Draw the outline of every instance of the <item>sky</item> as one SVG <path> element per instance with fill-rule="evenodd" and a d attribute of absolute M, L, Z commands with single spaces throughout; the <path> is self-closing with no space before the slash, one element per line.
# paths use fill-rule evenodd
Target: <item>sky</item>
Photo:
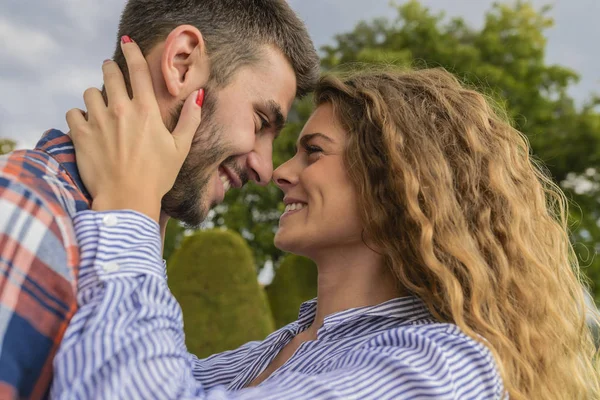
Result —
<path fill-rule="evenodd" d="M 51 127 L 66 130 L 65 114 L 71 107 L 83 108 L 82 93 L 90 86 L 101 87 L 101 67 L 103 60 L 111 56 L 116 42 L 116 32 L 119 16 L 125 0 L 2 0 L 0 4 L 0 138 L 10 138 L 17 141 L 19 148 L 32 148 L 43 132 Z M 581 103 L 593 93 L 600 93 L 600 53 L 597 42 L 600 37 L 600 25 L 597 20 L 600 15 L 600 0 L 556 0 L 552 1 L 532 0 L 537 7 L 547 4 L 554 5 L 551 14 L 555 20 L 555 27 L 548 31 L 547 61 L 575 69 L 582 77 L 581 81 L 570 93 Z M 334 35 L 350 31 L 359 21 L 384 16 L 393 18 L 397 15 L 386 0 L 288 0 L 291 5 L 305 22 L 317 48 L 332 42 Z M 459 16 L 475 27 L 482 26 L 485 11 L 490 9 L 493 0 L 421 0 L 434 11 L 443 11 L 450 17 Z"/>

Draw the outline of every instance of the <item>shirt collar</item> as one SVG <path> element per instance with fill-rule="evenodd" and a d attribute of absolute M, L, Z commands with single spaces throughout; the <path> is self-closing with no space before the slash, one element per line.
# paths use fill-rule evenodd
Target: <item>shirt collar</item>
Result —
<path fill-rule="evenodd" d="M 298 317 L 297 324 L 301 327 L 310 325 L 316 316 L 317 300 L 316 298 L 305 302 L 301 304 Z"/>
<path fill-rule="evenodd" d="M 374 306 L 370 306 L 354 308 L 338 312 L 325 317 L 324 322 L 324 327 L 327 330 L 335 326 L 343 325 L 361 318 L 376 317 L 396 319 L 400 322 L 406 322 L 428 318 L 432 317 L 423 301 L 416 297 L 412 296 L 406 296 L 392 299 Z M 308 326 L 314 319 L 316 315 L 317 302 L 316 298 L 303 303 L 300 308 L 299 317 L 297 322 L 300 327 Z"/>
<path fill-rule="evenodd" d="M 74 146 L 69 136 L 59 130 L 51 129 L 44 133 L 42 137 L 35 146 L 35 150 L 41 151 L 47 154 L 55 160 L 66 172 L 80 192 L 91 202 L 91 198 L 80 177 L 77 167 Z"/>

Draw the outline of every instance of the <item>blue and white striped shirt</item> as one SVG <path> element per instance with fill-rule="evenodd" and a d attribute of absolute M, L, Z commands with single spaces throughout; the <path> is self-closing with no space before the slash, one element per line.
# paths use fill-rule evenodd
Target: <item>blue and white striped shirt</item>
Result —
<path fill-rule="evenodd" d="M 51 393 L 53 399 L 262 399 L 378 399 L 504 399 L 504 389 L 494 360 L 487 347 L 465 335 L 455 325 L 436 322 L 421 301 L 413 297 L 397 298 L 376 306 L 352 309 L 329 315 L 318 332 L 316 340 L 302 343 L 290 359 L 257 387 L 244 388 L 266 368 L 279 352 L 295 335 L 309 327 L 315 316 L 317 303 L 313 300 L 303 304 L 297 321 L 271 334 L 263 341 L 249 343 L 239 348 L 200 360 L 188 353 L 185 346 L 181 310 L 168 288 L 161 256 L 161 242 L 158 225 L 146 217 L 131 211 L 105 212 L 84 211 L 75 215 L 74 226 L 82 254 L 78 285 L 78 310 L 69 326 L 54 362 L 55 376 Z"/>

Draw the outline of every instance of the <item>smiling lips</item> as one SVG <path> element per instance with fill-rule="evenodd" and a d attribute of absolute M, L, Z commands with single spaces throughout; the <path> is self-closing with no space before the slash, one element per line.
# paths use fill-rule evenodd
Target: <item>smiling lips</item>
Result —
<path fill-rule="evenodd" d="M 292 202 L 285 201 L 286 204 L 284 212 L 281 216 L 290 214 L 296 211 L 300 211 L 308 205 L 305 203 L 296 201 Z M 233 185 L 228 173 L 224 169 L 219 169 L 219 177 L 223 185 L 224 193 L 226 193 Z"/>
<path fill-rule="evenodd" d="M 220 174 L 220 176 L 219 176 L 223 185 L 224 190 L 225 194 L 231 186 L 231 182 L 227 175 L 225 174 Z"/>
<path fill-rule="evenodd" d="M 235 175 L 232 171 L 224 166 L 220 166 L 218 170 L 219 177 L 223 185 L 224 193 L 225 193 L 232 187 L 236 188 L 240 188 L 242 185 L 240 178 Z"/>
<path fill-rule="evenodd" d="M 290 198 L 288 197 L 289 198 L 284 198 L 285 209 L 283 214 L 282 214 L 281 218 L 284 218 L 283 217 L 302 210 L 303 209 L 307 207 L 307 203 L 297 199 Z"/>
<path fill-rule="evenodd" d="M 306 204 L 302 203 L 290 203 L 292 204 L 287 204 L 284 212 L 287 213 L 287 212 L 299 210 L 305 207 Z"/>

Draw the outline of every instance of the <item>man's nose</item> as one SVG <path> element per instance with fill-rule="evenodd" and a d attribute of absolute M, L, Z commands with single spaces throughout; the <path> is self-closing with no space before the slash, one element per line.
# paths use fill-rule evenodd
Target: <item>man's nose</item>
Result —
<path fill-rule="evenodd" d="M 257 152 L 253 152 L 248 155 L 247 162 L 247 166 L 249 170 L 249 178 L 254 181 L 258 184 L 262 186 L 266 186 L 271 180 L 273 172 L 272 154 L 270 150 L 269 152 L 262 152 L 263 154 Z"/>

